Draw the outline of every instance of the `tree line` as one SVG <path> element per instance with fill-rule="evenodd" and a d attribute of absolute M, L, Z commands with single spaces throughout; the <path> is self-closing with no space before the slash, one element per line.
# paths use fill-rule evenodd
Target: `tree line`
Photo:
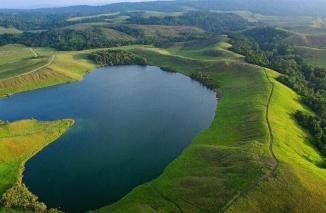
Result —
<path fill-rule="evenodd" d="M 79 50 L 95 48 L 109 47 L 113 47 L 134 44 L 143 44 L 150 43 L 153 41 L 141 40 L 134 40 L 114 39 L 109 37 L 103 32 L 101 28 L 95 27 L 81 30 L 67 29 L 53 29 L 36 33 L 26 32 L 19 34 L 8 34 L 0 35 L 0 46 L 2 45 L 14 43 L 24 44 L 25 45 L 35 47 L 47 47 L 54 48 L 58 50 Z"/>
<path fill-rule="evenodd" d="M 140 65 L 146 65 L 148 61 L 144 58 L 133 53 L 127 51 L 121 50 L 108 49 L 108 50 L 95 51 L 88 56 L 91 60 L 98 64 L 102 66 L 126 65 L 135 65 L 133 64 Z"/>

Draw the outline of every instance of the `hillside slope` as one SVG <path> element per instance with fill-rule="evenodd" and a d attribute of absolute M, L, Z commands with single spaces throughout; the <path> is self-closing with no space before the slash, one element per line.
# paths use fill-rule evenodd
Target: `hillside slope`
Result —
<path fill-rule="evenodd" d="M 202 61 L 197 58 L 188 58 L 191 54 L 179 51 L 169 55 L 169 51 L 136 47 L 133 51 L 147 58 L 151 64 L 168 67 L 188 75 L 200 72 L 206 81 L 218 88 L 221 98 L 216 113 L 216 117 L 210 128 L 195 138 L 193 144 L 185 150 L 181 156 L 166 168 L 160 177 L 148 183 L 138 187 L 121 200 L 114 204 L 100 209 L 100 212 L 153 212 L 157 211 L 176 212 L 226 211 L 235 212 L 262 212 L 290 210 L 294 212 L 321 212 L 326 209 L 324 201 L 326 197 L 326 170 L 318 167 L 323 159 L 309 142 L 309 135 L 300 128 L 291 115 L 298 109 L 308 111 L 299 103 L 299 95 L 274 79 L 279 75 L 273 71 L 228 59 L 221 61 Z M 276 167 L 269 148 L 270 146 L 279 163 L 274 175 L 270 173 Z M 267 119 L 270 121 L 271 130 L 269 134 Z M 268 135 L 272 133 L 273 139 Z"/>
<path fill-rule="evenodd" d="M 275 177 L 264 182 L 245 196 L 241 198 L 231 207 L 229 212 L 241 212 L 245 209 L 250 212 L 263 212 L 287 210 L 293 212 L 324 212 L 326 208 L 325 198 L 326 200 L 326 169 L 318 167 L 322 162 L 322 158 L 312 146 L 309 142 L 309 137 L 298 125 L 294 120 L 292 115 L 298 110 L 307 111 L 300 103 L 298 95 L 290 89 L 275 80 L 279 74 L 272 71 L 267 71 L 275 87 L 275 92 L 272 98 L 271 105 L 270 118 L 274 136 L 274 150 L 280 162 L 280 164 Z"/>
<path fill-rule="evenodd" d="M 0 63 L 0 68 L 3 68 L 0 72 L 0 97 L 8 96 L 17 93 L 46 87 L 64 83 L 78 81 L 82 79 L 84 75 L 92 70 L 96 67 L 93 63 L 85 59 L 84 54 L 88 51 L 82 52 L 58 52 L 53 50 L 42 48 L 37 48 L 31 52 L 31 48 L 19 45 L 8 45 L 0 48 L 0 61 L 9 61 L 9 63 Z M 33 51 L 37 54 L 35 58 Z"/>

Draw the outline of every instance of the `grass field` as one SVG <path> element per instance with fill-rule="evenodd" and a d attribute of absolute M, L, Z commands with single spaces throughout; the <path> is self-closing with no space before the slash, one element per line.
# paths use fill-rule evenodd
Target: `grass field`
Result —
<path fill-rule="evenodd" d="M 81 21 L 85 19 L 94 18 L 107 18 L 107 19 L 112 21 L 112 19 L 115 20 L 120 17 L 120 19 L 124 20 L 128 18 L 129 18 L 129 16 L 125 16 L 120 14 L 119 12 L 114 12 L 116 13 L 106 13 L 88 16 L 80 16 L 69 18 L 68 21 Z M 158 17 L 173 16 L 177 16 L 183 14 L 182 12 L 168 12 L 168 13 L 156 11 L 152 11 L 148 10 L 149 11 L 129 11 L 141 14 L 142 17 L 153 17 L 151 16 Z"/>
<path fill-rule="evenodd" d="M 119 15 L 119 12 L 115 12 L 117 13 L 107 13 L 95 15 L 89 16 L 81 16 L 69 18 L 68 21 L 80 21 L 86 19 L 92 18 L 107 17 L 115 16 Z"/>
<path fill-rule="evenodd" d="M 207 60 L 213 61 L 224 60 L 241 60 L 244 58 L 240 55 L 235 53 L 228 50 L 229 49 L 231 45 L 227 43 L 228 39 L 225 37 L 220 37 L 219 39 L 211 41 L 214 43 L 205 46 L 203 47 L 200 46 L 196 48 L 196 44 L 192 43 L 190 44 L 186 44 L 180 43 L 180 45 L 172 47 L 168 49 L 169 54 L 177 55 L 181 56 L 180 55 L 193 59 L 208 61 Z M 191 47 L 186 47 L 189 46 Z"/>
<path fill-rule="evenodd" d="M 325 33 L 317 34 L 312 34 L 314 35 L 308 34 L 295 34 L 287 39 L 286 38 L 287 42 L 288 42 L 295 45 L 296 46 L 305 46 L 313 48 L 326 48 L 326 31 Z"/>
<path fill-rule="evenodd" d="M 298 102 L 299 96 L 291 90 L 275 80 L 278 74 L 272 71 L 268 72 L 275 86 L 275 92 L 272 99 L 271 106 L 270 118 L 274 136 L 274 150 L 280 162 L 276 177 L 272 178 L 266 182 L 264 182 L 258 187 L 250 192 L 245 196 L 240 199 L 230 208 L 230 212 L 242 212 L 244 208 L 249 212 L 270 212 L 273 208 L 277 213 L 281 210 L 295 212 L 324 212 L 326 208 L 326 192 L 325 188 L 326 184 L 326 170 L 318 167 L 322 160 L 320 156 L 310 143 L 308 136 L 298 125 L 293 119 L 292 114 L 297 110 L 305 111 L 302 105 Z"/>
<path fill-rule="evenodd" d="M 22 175 L 25 162 L 49 144 L 54 141 L 68 130 L 69 127 L 74 124 L 72 120 L 63 120 L 48 122 L 41 122 L 34 120 L 25 120 L 11 123 L 1 122 L 0 127 L 0 196 L 16 184 L 20 184 L 22 180 Z M 0 209 L 0 212 L 7 212 L 10 210 Z"/>
<path fill-rule="evenodd" d="M 16 34 L 21 33 L 23 32 L 15 28 L 9 28 L 1 27 L 0 25 L 0 35 L 3 34 Z"/>
<path fill-rule="evenodd" d="M 130 24 L 132 25 L 127 25 L 133 28 L 142 30 L 144 32 L 145 36 L 152 37 L 164 38 L 167 37 L 176 37 L 185 33 L 199 33 L 199 34 L 204 32 L 203 30 L 196 27 L 186 26 L 178 26 L 158 25 L 136 25 Z"/>
<path fill-rule="evenodd" d="M 0 66 L 6 64 L 14 63 L 19 61 L 23 59 L 28 59 L 34 56 L 34 54 L 29 50 L 31 49 L 22 45 L 6 45 L 0 47 Z"/>
<path fill-rule="evenodd" d="M 11 95 L 17 93 L 59 84 L 81 80 L 86 73 L 94 69 L 95 65 L 89 61 L 84 56 L 84 52 L 57 52 L 50 49 L 42 48 L 35 48 L 34 51 L 38 54 L 37 58 L 30 48 L 14 45 L 9 45 L 0 49 L 0 61 L 8 61 L 9 63 L 0 64 L 1 69 L 0 74 L 0 97 Z"/>
<path fill-rule="evenodd" d="M 39 56 L 38 54 L 34 49 L 26 47 L 19 45 L 7 45 L 0 48 L 0 79 L 5 79 L 20 75 L 31 71 L 43 66 L 49 62 L 50 56 L 43 51 Z"/>
<path fill-rule="evenodd" d="M 322 49 L 305 47 L 296 47 L 296 50 L 295 48 L 296 53 L 304 58 L 305 62 L 314 66 L 316 66 L 321 67 L 326 69 L 326 49 Z"/>
<path fill-rule="evenodd" d="M 304 34 L 313 34 L 315 35 L 324 33 L 325 35 L 326 31 L 326 19 L 321 17 L 299 16 L 281 16 L 263 15 L 261 14 L 248 11 L 231 11 L 231 12 L 239 15 L 251 22 L 258 23 L 263 23 L 272 26 L 276 27 L 280 27 L 297 33 Z"/>

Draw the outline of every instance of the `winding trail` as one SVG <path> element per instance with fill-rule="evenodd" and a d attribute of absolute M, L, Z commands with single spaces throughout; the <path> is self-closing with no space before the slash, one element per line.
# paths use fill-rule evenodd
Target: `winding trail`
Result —
<path fill-rule="evenodd" d="M 275 87 L 274 83 L 271 80 L 267 73 L 266 68 L 264 68 L 264 71 L 267 79 L 271 85 L 272 87 L 270 95 L 268 101 L 266 112 L 266 119 L 269 131 L 270 139 L 270 144 L 269 149 L 273 159 L 272 168 L 270 172 L 271 172 L 269 176 L 273 176 L 275 173 L 279 165 L 279 162 L 273 150 L 274 138 L 274 137 L 271 125 L 269 118 L 269 114 L 271 102 L 272 97 L 274 93 Z"/>
<path fill-rule="evenodd" d="M 272 158 L 271 167 L 272 168 L 261 177 L 258 180 L 251 183 L 246 188 L 241 191 L 238 192 L 227 204 L 218 211 L 216 212 L 223 212 L 227 211 L 229 207 L 230 207 L 240 198 L 260 184 L 262 182 L 272 177 L 274 177 L 276 171 L 279 165 L 279 162 L 275 154 L 273 149 L 274 139 L 272 128 L 269 117 L 272 98 L 274 93 L 275 88 L 274 84 L 270 78 L 267 73 L 267 69 L 265 67 L 264 69 L 264 73 L 267 79 L 271 86 L 271 88 L 266 105 L 265 116 L 269 134 L 269 151 Z M 162 198 L 171 203 L 178 208 L 179 212 L 183 213 L 183 211 L 180 205 L 176 202 L 169 198 L 159 191 L 157 187 L 153 184 L 152 185 L 153 187 Z M 196 208 L 202 212 L 214 212 L 216 211 L 212 211 L 205 209 L 204 209 L 186 200 L 183 200 L 183 201 Z"/>
<path fill-rule="evenodd" d="M 3 81 L 4 81 L 17 78 L 18 77 L 19 77 L 31 74 L 32 73 L 36 72 L 50 65 L 54 62 L 55 58 L 55 55 L 52 55 L 50 59 L 47 64 L 43 65 L 28 72 L 18 75 L 7 78 L 1 79 L 0 82 Z"/>
<path fill-rule="evenodd" d="M 270 107 L 272 98 L 274 93 L 275 87 L 274 83 L 271 80 L 267 73 L 267 69 L 265 68 L 264 67 L 264 72 L 266 76 L 266 78 L 269 82 L 271 86 L 271 90 L 268 99 L 266 109 L 266 113 L 265 115 L 269 133 L 269 151 L 272 157 L 271 168 L 268 172 L 256 181 L 252 183 L 243 190 L 239 192 L 218 212 L 224 212 L 237 200 L 242 196 L 243 196 L 248 192 L 258 185 L 263 181 L 267 180 L 269 178 L 274 177 L 276 171 L 279 165 L 279 162 L 273 150 L 274 138 L 274 137 L 269 117 Z"/>

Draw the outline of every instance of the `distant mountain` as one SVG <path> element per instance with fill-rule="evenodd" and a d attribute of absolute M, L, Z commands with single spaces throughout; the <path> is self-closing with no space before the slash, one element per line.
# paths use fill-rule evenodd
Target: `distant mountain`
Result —
<path fill-rule="evenodd" d="M 190 1 L 184 0 L 179 0 L 179 2 L 183 2 L 188 5 L 192 7 L 204 9 L 225 10 L 248 10 L 253 12 L 257 12 L 268 15 L 296 16 L 326 16 L 326 0 L 194 0 Z"/>
<path fill-rule="evenodd" d="M 181 10 L 184 5 L 188 4 L 184 2 L 174 1 L 149 1 L 147 2 L 133 2 L 135 3 L 128 2 L 108 4 L 109 5 L 95 6 L 83 5 L 63 7 L 53 8 L 29 9 L 30 10 L 16 9 L 0 9 L 0 12 L 7 13 L 12 13 L 19 12 L 28 13 L 32 12 L 43 13 L 47 13 L 51 14 L 53 13 L 57 14 L 82 15 L 86 15 L 99 13 L 120 11 L 121 12 L 133 10 L 145 10 L 166 11 L 170 11 Z"/>
<path fill-rule="evenodd" d="M 295 16 L 326 16 L 326 0 L 178 0 L 174 1 L 158 1 L 146 2 L 124 3 L 117 3 L 100 6 L 89 6 L 85 5 L 65 7 L 55 8 L 50 8 L 27 10 L 0 10 L 3 13 L 26 12 L 30 13 L 31 12 L 55 14 L 63 14 L 71 16 L 78 15 L 86 15 L 100 13 L 120 11 L 141 10 L 170 11 L 180 11 L 186 8 L 195 10 L 199 9 L 204 10 L 219 10 L 223 11 L 238 10 L 246 10 L 263 14 L 268 15 Z"/>

